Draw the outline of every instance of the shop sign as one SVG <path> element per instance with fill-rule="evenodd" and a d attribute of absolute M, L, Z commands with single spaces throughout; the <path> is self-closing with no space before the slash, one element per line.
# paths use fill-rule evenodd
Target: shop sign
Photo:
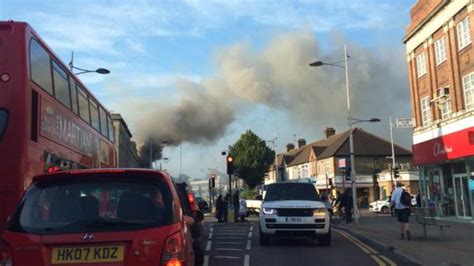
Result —
<path fill-rule="evenodd" d="M 464 157 L 474 156 L 474 144 L 473 140 L 474 132 L 474 127 L 472 127 L 467 129 L 446 135 L 427 141 L 413 145 L 413 160 L 416 165 L 435 163 Z"/>

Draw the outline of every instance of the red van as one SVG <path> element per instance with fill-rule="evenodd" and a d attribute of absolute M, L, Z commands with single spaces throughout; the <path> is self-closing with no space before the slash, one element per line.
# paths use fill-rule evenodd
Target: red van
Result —
<path fill-rule="evenodd" d="M 181 207 L 180 201 L 170 176 L 163 172 L 141 169 L 98 169 L 94 170 L 74 170 L 36 176 L 21 201 L 14 214 L 11 218 L 0 242 L 0 265 L 83 265 L 165 265 L 169 266 L 194 265 L 193 239 Z"/>

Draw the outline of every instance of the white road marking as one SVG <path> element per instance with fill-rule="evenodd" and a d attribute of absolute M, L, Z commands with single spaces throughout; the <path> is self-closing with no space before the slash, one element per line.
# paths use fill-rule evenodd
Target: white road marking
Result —
<path fill-rule="evenodd" d="M 215 244 L 235 244 L 239 245 L 243 243 L 239 242 L 215 242 Z"/>
<path fill-rule="evenodd" d="M 242 251 L 242 249 L 236 248 L 216 248 L 216 250 L 225 251 Z"/>
<path fill-rule="evenodd" d="M 213 235 L 213 233 L 211 232 L 208 237 L 209 240 L 211 240 Z"/>
<path fill-rule="evenodd" d="M 203 266 L 208 266 L 209 260 L 209 255 L 205 255 L 204 257 L 204 261 Z"/>
<path fill-rule="evenodd" d="M 244 266 L 249 266 L 250 259 L 250 255 L 246 254 L 248 255 L 245 255 L 244 262 Z"/>
<path fill-rule="evenodd" d="M 213 232 L 214 228 L 210 227 L 212 228 L 209 229 L 211 233 Z"/>
<path fill-rule="evenodd" d="M 227 259 L 240 259 L 240 257 L 232 256 L 214 256 L 214 258 L 220 259 L 218 258 Z"/>
<path fill-rule="evenodd" d="M 250 231 L 253 231 L 253 226 L 250 226 Z"/>
<path fill-rule="evenodd" d="M 251 240 L 247 240 L 247 244 L 246 249 L 249 250 L 251 249 Z"/>
<path fill-rule="evenodd" d="M 206 251 L 210 251 L 211 249 L 211 242 L 213 241 L 208 241 L 206 247 Z"/>
<path fill-rule="evenodd" d="M 251 238 L 252 236 L 252 232 L 249 232 L 248 234 L 248 238 Z"/>
<path fill-rule="evenodd" d="M 241 240 L 245 238 L 243 237 L 231 237 L 221 236 L 217 236 L 216 239 L 223 239 L 230 240 L 230 239 L 237 240 Z"/>

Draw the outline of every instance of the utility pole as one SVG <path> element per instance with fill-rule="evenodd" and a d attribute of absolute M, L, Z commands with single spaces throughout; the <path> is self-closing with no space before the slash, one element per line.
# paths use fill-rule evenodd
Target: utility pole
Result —
<path fill-rule="evenodd" d="M 393 135 L 393 128 L 392 119 L 390 115 L 389 117 L 390 128 L 391 146 L 391 155 L 392 163 L 390 171 L 391 175 L 391 188 L 392 192 L 394 189 L 394 185 L 393 168 L 394 170 L 396 165 L 395 158 L 394 146 Z"/>

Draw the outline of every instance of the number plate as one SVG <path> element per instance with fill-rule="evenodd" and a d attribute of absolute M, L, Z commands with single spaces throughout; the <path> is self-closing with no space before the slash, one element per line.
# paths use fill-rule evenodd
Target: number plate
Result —
<path fill-rule="evenodd" d="M 303 222 L 303 219 L 300 217 L 286 217 L 286 222 L 296 223 L 300 223 Z"/>
<path fill-rule="evenodd" d="M 62 264 L 85 263 L 119 262 L 123 261 L 124 253 L 124 246 L 89 246 L 87 247 L 71 247 L 53 248 L 52 255 L 52 264 Z"/>

